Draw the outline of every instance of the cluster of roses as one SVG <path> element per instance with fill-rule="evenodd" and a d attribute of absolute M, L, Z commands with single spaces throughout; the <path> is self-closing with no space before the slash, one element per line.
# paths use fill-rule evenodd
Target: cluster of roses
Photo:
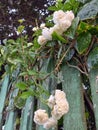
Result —
<path fill-rule="evenodd" d="M 52 33 L 55 32 L 60 35 L 64 34 L 62 33 L 64 32 L 70 27 L 74 18 L 74 15 L 72 11 L 67 11 L 65 12 L 61 10 L 57 11 L 55 11 L 53 15 L 53 19 L 54 25 L 53 27 L 48 28 L 44 26 L 42 30 L 42 36 L 41 34 L 38 38 L 38 43 L 41 45 L 45 44 L 46 42 L 52 40 Z"/>
<path fill-rule="evenodd" d="M 56 126 L 57 125 L 57 121 L 65 114 L 69 111 L 69 106 L 68 102 L 66 98 L 66 94 L 62 91 L 60 90 L 56 90 L 54 96 L 52 95 L 51 94 L 48 100 L 48 103 L 47 103 L 50 108 L 52 109 L 51 114 L 52 115 L 49 119 L 47 112 L 46 114 L 46 110 L 40 109 L 36 111 L 35 110 L 34 117 L 34 122 L 39 125 L 44 125 L 42 126 L 46 129 L 49 129 Z"/>

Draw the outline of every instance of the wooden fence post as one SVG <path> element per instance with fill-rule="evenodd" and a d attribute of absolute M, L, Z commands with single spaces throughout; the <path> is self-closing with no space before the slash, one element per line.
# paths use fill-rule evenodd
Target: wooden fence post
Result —
<path fill-rule="evenodd" d="M 64 81 L 62 82 L 63 88 L 64 92 L 65 91 L 69 104 L 69 111 L 64 117 L 64 130 L 87 130 L 85 116 L 84 106 L 83 93 L 82 88 L 81 79 L 79 71 L 74 68 L 69 67 L 66 65 L 65 64 L 62 68 L 63 79 Z"/>

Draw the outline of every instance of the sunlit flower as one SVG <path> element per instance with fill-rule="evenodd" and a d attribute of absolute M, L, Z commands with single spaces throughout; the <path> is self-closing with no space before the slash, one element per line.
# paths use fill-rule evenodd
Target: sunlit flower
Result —
<path fill-rule="evenodd" d="M 61 29 L 63 32 L 67 30 L 71 25 L 71 22 L 68 20 L 61 20 L 60 24 L 59 25 Z"/>
<path fill-rule="evenodd" d="M 66 14 L 65 12 L 66 15 L 65 17 L 67 21 L 68 19 L 71 23 L 74 18 L 75 17 L 73 12 L 71 11 L 66 11 Z"/>
<path fill-rule="evenodd" d="M 45 129 L 49 129 L 56 126 L 57 124 L 57 120 L 53 119 L 55 118 L 50 117 L 47 121 L 43 126 Z"/>
<path fill-rule="evenodd" d="M 47 115 L 46 110 L 38 109 L 40 110 L 35 111 L 34 114 L 34 122 L 37 124 L 42 125 L 47 122 L 48 118 L 48 113 Z"/>
<path fill-rule="evenodd" d="M 42 23 L 40 26 L 41 29 L 44 29 L 45 27 L 45 23 Z"/>
<path fill-rule="evenodd" d="M 66 99 L 62 99 L 64 100 L 57 101 L 56 105 L 54 105 L 54 107 L 51 113 L 53 118 L 58 120 L 65 114 L 69 111 L 69 105 Z"/>
<path fill-rule="evenodd" d="M 36 31 L 40 28 L 37 27 L 34 27 L 32 30 L 35 32 Z"/>
<path fill-rule="evenodd" d="M 45 27 L 42 31 L 42 35 L 48 40 L 52 40 L 52 36 L 50 31 L 49 28 Z"/>
<path fill-rule="evenodd" d="M 66 93 L 65 95 L 64 91 L 58 90 L 59 89 L 55 90 L 55 95 L 54 96 L 56 101 L 58 101 L 62 100 L 66 98 Z"/>
<path fill-rule="evenodd" d="M 42 35 L 41 34 L 38 38 L 38 43 L 41 45 L 45 44 L 47 41 L 47 39 Z"/>
<path fill-rule="evenodd" d="M 54 108 L 53 107 L 55 104 L 55 99 L 53 95 L 50 95 L 49 99 L 48 100 L 48 105 L 50 108 Z"/>
<path fill-rule="evenodd" d="M 65 18 L 65 12 L 64 12 L 61 10 L 57 11 L 55 11 L 53 15 L 53 22 L 56 24 L 58 24 L 61 18 L 62 19 L 64 16 Z"/>
<path fill-rule="evenodd" d="M 52 32 L 55 32 L 60 35 L 62 35 L 63 31 L 59 25 L 60 24 L 55 24 L 54 26 L 50 28 L 51 33 Z"/>

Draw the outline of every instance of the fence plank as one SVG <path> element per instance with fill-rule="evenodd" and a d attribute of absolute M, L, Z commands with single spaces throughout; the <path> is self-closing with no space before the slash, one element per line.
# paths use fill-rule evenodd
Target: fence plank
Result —
<path fill-rule="evenodd" d="M 64 81 L 62 82 L 63 88 L 63 89 L 66 93 L 70 108 L 69 107 L 69 112 L 65 115 L 64 120 L 64 130 L 87 130 L 86 123 L 84 115 L 85 114 L 84 109 L 84 104 L 83 99 L 82 88 L 81 83 L 80 72 L 79 74 L 78 70 L 75 69 L 67 66 L 66 64 L 65 67 L 64 65 L 62 69 L 63 77 Z"/>
<path fill-rule="evenodd" d="M 57 86 L 57 82 L 55 78 L 56 77 L 52 77 L 50 76 L 45 80 L 43 82 L 43 84 L 42 84 L 46 91 L 47 90 L 51 95 L 51 93 L 55 88 Z M 54 66 L 53 61 L 52 59 L 50 62 L 47 62 L 47 60 L 44 60 L 44 63 L 41 71 L 43 72 L 47 72 L 47 69 L 50 73 L 51 72 Z M 45 109 L 48 113 L 50 116 L 50 111 L 49 107 L 45 104 L 43 104 L 43 103 L 39 101 L 38 104 L 38 109 L 41 108 L 41 109 Z M 36 130 L 46 130 L 42 127 L 44 126 L 38 126 L 37 125 Z M 43 100 L 44 99 L 48 99 L 50 95 L 42 95 Z M 52 130 L 52 128 L 48 129 L 51 130 Z M 49 63 L 50 65 L 51 66 L 48 65 Z"/>
<path fill-rule="evenodd" d="M 2 126 L 2 119 L 3 111 L 5 103 L 7 93 L 8 89 L 9 81 L 9 77 L 10 76 L 6 75 L 2 84 L 0 94 L 0 130 Z"/>
<path fill-rule="evenodd" d="M 14 99 L 17 95 L 18 91 L 18 89 L 13 89 L 15 90 L 11 92 L 10 95 L 9 101 L 9 105 L 7 109 L 7 113 L 6 120 L 4 128 L 4 130 L 15 130 L 16 114 L 17 112 L 14 111 Z"/>
<path fill-rule="evenodd" d="M 21 123 L 20 126 L 20 130 L 32 130 L 33 121 L 33 117 L 34 103 L 34 98 L 33 97 L 29 97 L 27 100 L 25 105 L 22 111 L 22 114 L 20 122 Z"/>
<path fill-rule="evenodd" d="M 98 69 L 95 69 L 91 71 L 90 74 L 89 78 L 91 87 L 92 98 L 93 102 L 93 106 L 95 114 L 96 126 L 96 130 L 98 130 Z"/>

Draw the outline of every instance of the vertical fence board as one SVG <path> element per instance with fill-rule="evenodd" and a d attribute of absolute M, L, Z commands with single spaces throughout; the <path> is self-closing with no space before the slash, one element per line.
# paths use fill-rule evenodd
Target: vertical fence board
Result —
<path fill-rule="evenodd" d="M 32 130 L 33 121 L 32 117 L 33 119 L 33 115 L 34 103 L 34 98 L 33 97 L 29 97 L 27 100 L 25 105 L 22 111 L 22 114 L 20 122 L 20 130 Z"/>
<path fill-rule="evenodd" d="M 34 108 L 33 104 L 32 100 L 33 102 L 33 98 L 31 97 L 30 96 L 27 100 L 25 105 L 22 111 L 22 114 L 20 122 L 21 123 L 20 126 L 20 130 L 31 130 L 32 128 L 32 124 L 31 123 L 33 110 L 32 107 L 33 106 Z M 31 126 L 28 126 L 30 125 L 31 125 Z M 29 124 L 29 123 L 30 123 L 30 124 Z"/>
<path fill-rule="evenodd" d="M 46 91 L 47 90 L 51 95 L 52 90 L 53 91 L 57 84 L 55 77 L 53 77 L 49 76 L 46 80 L 43 81 L 43 84 L 42 84 Z M 47 72 L 47 69 L 50 73 L 51 72 L 54 66 L 53 62 L 51 59 L 50 63 L 46 62 L 46 60 L 44 60 L 44 63 L 42 68 L 42 72 Z M 51 116 L 49 106 L 48 108 L 47 104 L 43 104 L 43 103 L 39 101 L 38 110 L 39 108 L 44 109 L 48 112 L 49 116 Z M 37 125 L 36 130 L 46 130 L 42 127 L 44 126 L 38 126 Z M 42 95 L 42 96 L 45 100 L 49 98 L 50 95 L 45 96 L 47 95 Z M 52 128 L 48 129 L 51 130 L 52 130 Z M 50 66 L 47 65 L 50 64 Z"/>
<path fill-rule="evenodd" d="M 14 99 L 17 95 L 18 91 L 18 89 L 13 89 L 15 90 L 11 92 L 10 95 L 9 101 L 9 105 L 7 109 L 7 113 L 6 120 L 4 128 L 4 130 L 15 130 L 16 123 L 15 125 L 16 119 L 16 113 L 18 113 L 14 111 Z"/>
<path fill-rule="evenodd" d="M 1 87 L 0 96 L 0 130 L 2 126 L 2 119 L 3 111 L 5 103 L 7 93 L 9 82 L 9 76 L 8 75 L 6 76 L 5 77 Z"/>
<path fill-rule="evenodd" d="M 85 118 L 84 115 L 85 117 L 84 106 L 83 98 L 82 89 L 81 83 L 80 72 L 79 74 L 78 70 L 75 69 L 67 66 L 66 64 L 65 67 L 64 65 L 62 69 L 63 77 L 64 81 L 62 82 L 63 88 L 63 89 L 65 92 L 66 93 L 69 104 L 69 112 L 65 115 L 64 120 L 64 130 L 87 130 Z"/>
<path fill-rule="evenodd" d="M 89 76 L 91 88 L 92 99 L 93 101 L 93 106 L 95 114 L 96 126 L 96 130 L 98 130 L 98 69 L 95 69 L 91 71 L 90 74 L 90 78 Z"/>

